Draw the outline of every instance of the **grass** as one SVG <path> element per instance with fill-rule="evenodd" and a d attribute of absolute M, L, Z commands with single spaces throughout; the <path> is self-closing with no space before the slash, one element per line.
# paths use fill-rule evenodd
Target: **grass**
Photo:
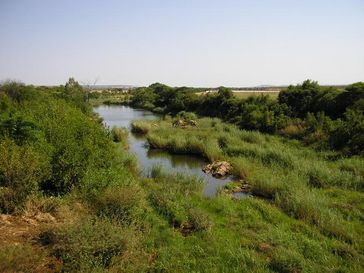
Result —
<path fill-rule="evenodd" d="M 354 272 L 362 270 L 361 263 L 363 259 L 362 253 L 356 247 L 355 243 L 345 241 L 322 233 L 319 228 L 300 219 L 287 215 L 279 208 L 262 199 L 252 198 L 236 201 L 223 194 L 214 199 L 203 198 L 199 188 L 192 187 L 192 181 L 179 183 L 186 180 L 177 176 L 165 175 L 159 169 L 156 176 L 151 180 L 145 180 L 145 187 L 152 199 L 152 206 L 160 217 L 162 217 L 173 232 L 167 232 L 165 225 L 159 222 L 161 226 L 157 229 L 161 234 L 156 236 L 152 230 L 154 245 L 158 250 L 158 257 L 152 267 L 151 271 L 165 270 L 167 272 L 184 272 L 188 271 L 205 272 L 310 272 L 330 272 L 334 270 L 345 272 Z M 182 227 L 189 221 L 193 224 L 193 219 L 197 219 L 191 232 L 186 236 L 182 231 Z M 158 236 L 162 237 L 161 241 L 157 240 Z"/>
<path fill-rule="evenodd" d="M 132 130 L 134 133 L 147 134 L 150 130 L 152 126 L 152 124 L 146 121 L 141 120 L 139 121 L 134 121 L 131 123 L 132 129 Z"/>
<path fill-rule="evenodd" d="M 227 160 L 233 164 L 235 174 L 251 185 L 254 194 L 271 200 L 267 206 L 271 209 L 275 208 L 281 211 L 291 219 L 296 219 L 315 229 L 321 236 L 347 244 L 357 252 L 363 254 L 363 243 L 361 239 L 364 235 L 362 223 L 364 208 L 361 204 L 364 199 L 363 189 L 364 181 L 362 170 L 363 159 L 359 157 L 345 158 L 332 161 L 329 154 L 312 150 L 296 142 L 291 142 L 279 137 L 266 135 L 255 132 L 242 131 L 231 125 L 227 125 L 216 119 L 205 118 L 198 120 L 198 127 L 188 126 L 184 128 L 177 128 L 172 126 L 170 121 L 161 121 L 148 132 L 147 137 L 151 147 L 167 150 L 174 153 L 189 153 L 198 154 L 211 160 Z M 283 261 L 276 262 L 272 267 L 273 270 L 287 271 L 280 263 L 292 262 L 292 267 L 299 271 L 303 270 L 303 264 L 299 265 L 294 261 Z M 348 197 L 338 199 L 332 192 L 339 192 Z M 351 207 L 351 211 L 343 209 Z M 298 254 L 295 259 L 300 259 Z"/>
<path fill-rule="evenodd" d="M 122 128 L 114 126 L 113 126 L 110 132 L 112 138 L 114 142 L 119 143 L 125 148 L 129 147 L 128 146 L 128 140 L 127 142 L 128 135 L 128 131 L 126 128 Z"/>
<path fill-rule="evenodd" d="M 123 142 L 126 138 L 125 134 L 115 132 L 116 136 L 122 135 L 123 141 L 111 144 L 118 153 L 112 158 L 112 162 L 97 170 L 89 169 L 83 178 L 81 186 L 62 196 L 32 195 L 24 209 L 30 216 L 49 212 L 56 220 L 53 224 L 38 222 L 31 226 L 39 228 L 40 232 L 28 235 L 29 242 L 17 246 L 0 245 L 0 271 L 8 272 L 17 271 L 37 272 L 47 270 L 48 265 L 60 272 L 351 272 L 364 272 L 364 228 L 363 159 L 359 157 L 333 159 L 333 153 L 313 151 L 296 142 L 255 132 L 242 131 L 217 119 L 204 118 L 197 120 L 197 126 L 173 127 L 171 119 L 134 122 L 132 127 L 145 134 L 152 147 L 168 150 L 175 153 L 191 153 L 200 155 L 212 161 L 222 159 L 232 163 L 235 175 L 251 186 L 255 197 L 238 200 L 232 199 L 230 195 L 221 190 L 216 198 L 203 197 L 203 181 L 183 174 L 167 174 L 158 165 L 152 169 L 148 178 L 139 177 L 134 157 L 126 152 Z M 111 141 L 110 137 L 105 134 L 105 141 Z"/>
<path fill-rule="evenodd" d="M 249 97 L 254 97 L 264 95 L 264 96 L 268 96 L 273 99 L 277 99 L 280 91 L 262 91 L 253 90 L 249 91 L 233 91 L 234 96 L 240 98 L 245 99 Z M 209 93 L 200 92 L 195 93 L 200 96 L 202 96 Z"/>
<path fill-rule="evenodd" d="M 273 99 L 277 99 L 279 94 L 279 91 L 270 91 L 266 92 L 262 91 L 246 92 L 242 91 L 236 91 L 232 93 L 236 96 L 236 97 L 245 99 L 252 96 L 257 96 L 266 95 Z"/>

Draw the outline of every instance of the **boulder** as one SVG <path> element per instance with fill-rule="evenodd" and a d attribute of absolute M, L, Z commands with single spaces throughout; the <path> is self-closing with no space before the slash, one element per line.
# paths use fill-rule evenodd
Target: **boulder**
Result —
<path fill-rule="evenodd" d="M 177 120 L 172 123 L 173 127 L 180 127 L 182 128 L 186 126 L 185 122 L 183 121 L 185 120 L 179 119 Z"/>
<path fill-rule="evenodd" d="M 231 164 L 225 161 L 216 161 L 210 164 L 209 164 L 203 168 L 203 170 L 205 173 L 212 174 L 212 176 L 222 178 L 220 177 L 225 177 L 225 176 L 230 174 L 232 169 L 232 168 Z"/>

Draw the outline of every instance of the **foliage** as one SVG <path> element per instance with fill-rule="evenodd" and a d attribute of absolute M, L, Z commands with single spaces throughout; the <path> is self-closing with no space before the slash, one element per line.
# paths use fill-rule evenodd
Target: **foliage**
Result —
<path fill-rule="evenodd" d="M 34 250 L 30 245 L 16 245 L 12 246 L 0 246 L 0 272 L 39 272 L 43 269 L 42 267 L 45 263 L 45 259 L 46 253 L 39 251 Z"/>
<path fill-rule="evenodd" d="M 142 120 L 138 121 L 134 121 L 131 123 L 132 129 L 132 130 L 134 133 L 147 134 L 151 128 L 151 124 Z"/>
<path fill-rule="evenodd" d="M 165 113 L 176 114 L 180 112 L 192 112 L 204 116 L 217 117 L 223 120 L 237 125 L 240 129 L 255 130 L 263 132 L 278 134 L 299 139 L 319 149 L 339 149 L 346 153 L 358 154 L 362 152 L 359 138 L 354 140 L 350 138 L 357 134 L 357 126 L 350 123 L 347 117 L 354 114 L 348 112 L 352 110 L 357 112 L 356 116 L 360 116 L 359 112 L 364 110 L 364 83 L 360 82 L 347 86 L 344 91 L 334 87 L 328 87 L 320 86 L 316 81 L 306 80 L 301 84 L 290 86 L 280 92 L 277 101 L 267 95 L 253 96 L 241 99 L 234 97 L 231 90 L 221 86 L 217 92 L 198 95 L 196 89 L 184 87 L 174 88 L 158 83 L 132 91 L 131 105 Z M 335 136 L 336 131 L 342 132 L 344 141 L 340 144 Z M 354 132 L 343 132 L 341 128 L 350 127 Z"/>
<path fill-rule="evenodd" d="M 168 174 L 158 167 L 153 168 L 150 177 L 138 177 L 134 157 L 111 140 L 125 138 L 127 134 L 116 129 L 112 133 L 103 128 L 99 118 L 90 112 L 83 92 L 73 79 L 68 85 L 50 88 L 27 86 L 16 83 L 6 83 L 0 87 L 0 203 L 2 212 L 8 213 L 28 209 L 27 213 L 3 217 L 13 223 L 28 223 L 32 231 L 16 238 L 21 240 L 19 246 L 10 246 L 6 239 L 0 249 L 0 271 L 109 272 L 362 272 L 364 263 L 363 232 L 364 169 L 362 155 L 350 156 L 350 152 L 361 154 L 363 112 L 357 102 L 349 103 L 337 118 L 327 110 L 317 108 L 297 118 L 291 111 L 291 105 L 281 104 L 263 96 L 241 100 L 233 97 L 228 89 L 220 88 L 217 94 L 197 95 L 192 88 L 172 88 L 159 84 L 150 86 L 148 104 L 141 102 L 140 107 L 149 106 L 196 121 L 195 126 L 172 127 L 173 119 L 167 117 L 160 121 L 140 121 L 134 125 L 145 133 L 152 147 L 167 149 L 172 152 L 193 153 L 203 156 L 212 161 L 219 159 L 228 160 L 233 166 L 235 175 L 251 186 L 254 197 L 236 201 L 222 191 L 214 198 L 203 197 L 203 182 L 193 177 L 173 173 Z M 313 145 L 331 145 L 347 154 L 330 151 L 316 151 L 291 138 L 297 138 Z M 35 220 L 41 213 L 53 215 L 56 222 L 46 223 Z M 284 131 L 286 138 L 240 128 L 256 129 L 274 133 Z M 319 89 L 319 96 L 323 101 L 332 102 L 333 95 L 328 90 L 322 97 Z M 316 94 L 317 85 L 306 83 L 307 94 Z M 195 114 L 214 116 L 210 118 L 197 119 Z M 333 93 L 355 92 L 349 88 Z M 217 117 L 234 124 L 225 123 Z"/>
<path fill-rule="evenodd" d="M 122 257 L 137 243 L 138 239 L 131 229 L 118 226 L 107 220 L 102 220 L 87 218 L 79 222 L 58 231 L 52 237 L 52 243 L 55 244 L 55 250 L 63 263 L 64 270 L 68 272 L 89 272 L 94 270 L 103 271 L 123 262 Z"/>
<path fill-rule="evenodd" d="M 28 196 L 37 191 L 41 181 L 48 178 L 50 169 L 49 162 L 47 162 L 47 158 L 43 158 L 41 153 L 36 152 L 31 146 L 18 146 L 14 141 L 7 139 L 0 142 L 0 210 L 7 213 L 15 211 L 15 209 L 20 208 L 23 206 Z"/>
<path fill-rule="evenodd" d="M 113 127 L 112 128 L 110 133 L 114 142 L 123 142 L 125 143 L 127 139 L 128 133 L 127 129 L 123 128 L 120 128 L 115 126 Z"/>

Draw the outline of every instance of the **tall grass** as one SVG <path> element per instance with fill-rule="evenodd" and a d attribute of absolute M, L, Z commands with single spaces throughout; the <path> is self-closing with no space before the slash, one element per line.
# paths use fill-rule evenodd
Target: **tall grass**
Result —
<path fill-rule="evenodd" d="M 121 142 L 125 144 L 127 143 L 128 131 L 126 128 L 120 128 L 115 126 L 113 127 L 112 128 L 110 132 L 112 137 L 112 138 L 114 142 Z"/>
<path fill-rule="evenodd" d="M 150 130 L 152 126 L 150 125 L 152 124 L 146 121 L 134 121 L 131 123 L 132 129 L 132 131 L 136 133 L 147 134 Z"/>
<path fill-rule="evenodd" d="M 345 214 L 333 207 L 334 197 L 327 197 L 325 191 L 331 189 L 341 189 L 345 191 L 362 190 L 364 180 L 361 169 L 363 159 L 345 159 L 335 162 L 328 160 L 325 154 L 313 150 L 295 142 L 288 141 L 276 136 L 270 136 L 259 133 L 239 130 L 234 126 L 225 124 L 217 119 L 204 118 L 197 121 L 199 126 L 188 128 L 174 128 L 169 125 L 170 121 L 161 121 L 149 131 L 147 138 L 151 147 L 167 150 L 174 153 L 185 153 L 198 154 L 207 158 L 211 161 L 218 160 L 226 160 L 232 163 L 236 175 L 252 186 L 252 190 L 255 195 L 272 200 L 273 204 L 290 216 L 315 226 L 324 234 L 350 243 L 364 232 L 357 232 L 356 221 L 347 220 Z"/>

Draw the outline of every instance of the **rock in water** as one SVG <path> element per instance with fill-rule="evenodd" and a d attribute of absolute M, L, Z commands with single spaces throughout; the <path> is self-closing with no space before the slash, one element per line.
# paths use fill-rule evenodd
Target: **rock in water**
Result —
<path fill-rule="evenodd" d="M 232 168 L 231 164 L 225 161 L 216 161 L 212 163 L 207 165 L 203 168 L 203 171 L 206 173 L 211 174 L 215 177 L 219 177 L 220 178 L 230 174 Z"/>

